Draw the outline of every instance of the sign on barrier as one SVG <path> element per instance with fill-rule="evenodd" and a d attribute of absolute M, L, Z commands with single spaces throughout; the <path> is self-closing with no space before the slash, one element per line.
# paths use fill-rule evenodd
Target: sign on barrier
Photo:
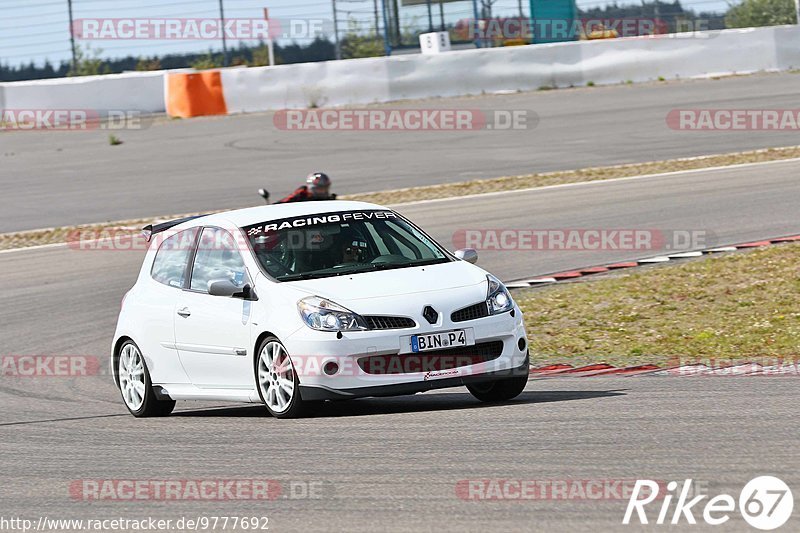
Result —
<path fill-rule="evenodd" d="M 449 32 L 435 32 L 433 33 L 426 33 L 419 36 L 421 51 L 423 55 L 432 54 L 437 54 L 443 52 L 451 51 L 451 44 Z"/>

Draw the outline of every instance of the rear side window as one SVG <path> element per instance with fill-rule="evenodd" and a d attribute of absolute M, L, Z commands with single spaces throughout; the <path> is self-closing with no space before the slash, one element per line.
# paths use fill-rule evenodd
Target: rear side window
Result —
<path fill-rule="evenodd" d="M 187 265 L 194 248 L 198 228 L 192 228 L 178 233 L 166 239 L 160 246 L 156 255 L 151 272 L 152 278 L 159 283 L 177 288 L 182 288 L 184 284 Z"/>
<path fill-rule="evenodd" d="M 209 290 L 209 282 L 217 280 L 227 280 L 242 288 L 249 280 L 244 262 L 238 250 L 236 241 L 229 232 L 219 228 L 205 228 L 201 236 L 193 268 L 190 289 L 205 292 Z"/>

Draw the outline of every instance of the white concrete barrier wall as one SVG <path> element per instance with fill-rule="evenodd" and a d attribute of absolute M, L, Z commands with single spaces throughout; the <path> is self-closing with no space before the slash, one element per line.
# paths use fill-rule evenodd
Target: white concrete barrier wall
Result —
<path fill-rule="evenodd" d="M 242 69 L 222 70 L 222 79 L 227 106 L 230 113 L 261 111 L 272 109 L 317 107 L 382 102 L 389 100 L 387 65 L 387 58 L 370 58 L 346 61 L 334 61 Z"/>
<path fill-rule="evenodd" d="M 103 115 L 111 111 L 136 111 L 146 113 L 157 113 L 165 111 L 165 105 L 163 87 L 164 71 L 156 71 L 54 79 L 4 83 L 0 89 L 4 95 L 0 102 L 2 109 L 21 110 L 40 110 L 44 109 L 63 110 L 91 110 Z"/>
<path fill-rule="evenodd" d="M 671 36 L 626 39 L 620 42 L 621 46 L 615 46 L 607 41 L 588 43 L 596 46 L 582 47 L 582 82 L 593 81 L 598 84 L 620 83 L 630 80 L 636 82 L 652 80 L 662 77 L 667 79 L 704 77 L 727 74 L 777 70 L 781 68 L 776 61 L 774 28 L 749 29 L 700 32 L 682 37 L 678 33 Z"/>
<path fill-rule="evenodd" d="M 638 82 L 658 79 L 691 78 L 750 72 L 786 70 L 800 67 L 800 26 L 781 26 L 702 32 L 678 35 L 545 44 L 530 46 L 454 51 L 436 55 L 412 55 L 267 67 L 223 69 L 222 78 L 229 113 L 253 112 L 279 109 L 369 104 L 396 100 L 480 94 L 554 87 L 583 86 L 590 82 L 600 85 L 631 81 Z M 164 71 L 0 84 L 0 107 L 8 109 L 90 109 L 99 111 L 126 110 L 161 112 L 165 111 Z"/>
<path fill-rule="evenodd" d="M 800 27 L 784 26 L 700 32 L 689 34 L 547 44 L 531 46 L 454 51 L 436 55 L 407 55 L 384 58 L 245 69 L 223 73 L 223 85 L 230 113 L 321 106 L 357 105 L 398 100 L 531 90 L 546 87 L 584 86 L 591 81 L 598 85 L 666 79 L 707 77 L 738 73 L 785 70 L 800 65 Z"/>
<path fill-rule="evenodd" d="M 775 42 L 775 53 L 777 68 L 781 70 L 790 70 L 800 68 L 800 33 L 797 26 L 780 26 L 772 28 Z"/>

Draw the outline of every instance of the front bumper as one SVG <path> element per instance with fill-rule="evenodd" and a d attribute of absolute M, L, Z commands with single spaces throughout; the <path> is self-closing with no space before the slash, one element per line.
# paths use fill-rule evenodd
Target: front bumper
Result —
<path fill-rule="evenodd" d="M 304 328 L 284 340 L 300 380 L 301 397 L 305 400 L 342 399 L 370 396 L 385 396 L 411 394 L 424 391 L 527 375 L 529 370 L 527 342 L 521 311 L 517 308 L 513 312 L 457 323 L 446 321 L 436 326 L 419 326 L 413 329 L 370 331 L 343 333 L 340 339 L 336 333 L 319 332 Z M 426 352 L 402 355 L 401 339 L 411 335 L 450 331 L 470 328 L 476 344 L 503 342 L 499 357 L 466 365 L 462 359 L 452 368 L 426 368 L 424 364 Z M 424 360 L 418 371 L 405 371 L 385 374 L 367 373 L 359 364 L 359 358 L 386 356 L 406 361 L 410 358 Z M 333 367 L 337 371 L 328 373 Z"/>
<path fill-rule="evenodd" d="M 431 390 L 462 386 L 508 378 L 527 376 L 529 372 L 529 359 L 526 354 L 522 365 L 516 368 L 485 373 L 432 380 L 380 385 L 367 386 L 342 390 L 337 390 L 321 386 L 308 386 L 300 385 L 300 394 L 302 399 L 306 401 L 331 400 L 341 400 L 368 397 L 397 396 L 414 394 Z"/>

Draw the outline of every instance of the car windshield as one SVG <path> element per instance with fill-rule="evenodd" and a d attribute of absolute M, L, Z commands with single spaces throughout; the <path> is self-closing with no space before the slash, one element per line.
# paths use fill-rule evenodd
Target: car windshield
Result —
<path fill-rule="evenodd" d="M 446 253 L 429 238 L 394 212 L 386 210 L 370 210 L 320 214 L 267 222 L 243 228 L 249 239 L 258 261 L 269 275 L 279 281 L 294 281 L 434 264 L 447 262 L 451 260 Z"/>

